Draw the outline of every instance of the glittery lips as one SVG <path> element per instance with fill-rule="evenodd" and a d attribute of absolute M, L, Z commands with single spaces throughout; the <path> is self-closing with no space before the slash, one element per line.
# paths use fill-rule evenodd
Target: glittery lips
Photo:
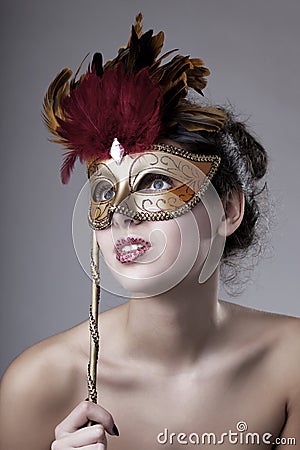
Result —
<path fill-rule="evenodd" d="M 149 241 L 147 241 L 139 237 L 129 236 L 126 238 L 122 238 L 117 240 L 115 244 L 115 248 L 116 256 L 117 260 L 124 264 L 126 263 L 130 263 L 134 261 L 139 257 L 146 253 L 150 249 L 151 245 Z"/>

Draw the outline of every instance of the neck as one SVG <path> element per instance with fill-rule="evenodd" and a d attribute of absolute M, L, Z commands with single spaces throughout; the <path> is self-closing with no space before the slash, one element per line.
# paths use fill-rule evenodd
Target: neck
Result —
<path fill-rule="evenodd" d="M 196 362 L 202 352 L 206 350 L 213 342 L 218 330 L 223 322 L 224 314 L 221 305 L 218 301 L 218 287 L 219 269 L 203 284 L 186 279 L 170 291 L 153 297 L 138 299 L 132 299 L 127 303 L 125 308 L 126 314 L 124 334 L 125 340 L 126 352 L 130 358 L 148 361 L 152 367 L 155 363 L 171 370 L 175 368 L 191 366 Z"/>

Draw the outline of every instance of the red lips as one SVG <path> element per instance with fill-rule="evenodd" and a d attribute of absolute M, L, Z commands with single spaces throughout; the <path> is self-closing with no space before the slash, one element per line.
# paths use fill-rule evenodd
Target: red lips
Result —
<path fill-rule="evenodd" d="M 151 242 L 147 241 L 140 237 L 129 236 L 126 238 L 122 238 L 117 240 L 115 244 L 115 248 L 116 256 L 117 260 L 124 264 L 125 263 L 130 263 L 134 261 L 139 257 L 146 253 L 151 247 Z"/>

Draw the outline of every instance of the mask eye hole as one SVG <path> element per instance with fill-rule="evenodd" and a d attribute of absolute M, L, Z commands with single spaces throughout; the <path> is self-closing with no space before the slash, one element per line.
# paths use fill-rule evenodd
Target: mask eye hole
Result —
<path fill-rule="evenodd" d="M 92 188 L 92 199 L 97 203 L 111 201 L 115 196 L 115 191 L 114 186 L 109 180 L 103 179 L 95 182 Z"/>
<path fill-rule="evenodd" d="M 177 182 L 171 178 L 165 175 L 158 173 L 150 173 L 145 175 L 139 183 L 137 187 L 137 191 L 141 191 L 154 192 L 152 193 L 168 190 L 176 186 Z"/>

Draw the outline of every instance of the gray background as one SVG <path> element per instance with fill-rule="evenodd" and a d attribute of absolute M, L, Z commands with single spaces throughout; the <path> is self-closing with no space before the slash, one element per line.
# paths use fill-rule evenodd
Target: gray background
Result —
<path fill-rule="evenodd" d="M 126 1 L 74 0 L 29 1 L 6 0 L 1 2 L 1 224 L 2 253 L 1 264 L 1 371 L 24 349 L 41 339 L 70 327 L 86 319 L 90 297 L 90 282 L 78 262 L 72 245 L 71 220 L 75 200 L 85 180 L 84 169 L 78 164 L 68 186 L 60 185 L 61 148 L 47 141 L 48 135 L 40 119 L 42 97 L 49 83 L 60 69 L 67 66 L 76 69 L 87 52 L 102 51 L 105 59 L 114 57 L 119 46 L 126 43 L 134 16 L 140 10 L 145 13 L 144 27 L 166 32 L 165 50 L 179 47 L 182 53 L 202 57 L 212 71 L 206 95 L 219 104 L 229 101 L 243 117 L 249 117 L 249 123 L 269 151 L 271 163 L 269 183 L 276 205 L 276 225 L 273 231 L 270 256 L 262 261 L 253 274 L 253 281 L 244 293 L 232 301 L 261 309 L 299 316 L 298 292 L 300 243 L 298 234 L 299 228 L 300 155 L 298 134 L 299 126 L 299 19 L 300 5 L 298 0 L 205 0 Z M 118 300 L 105 294 L 103 301 L 104 309 L 116 304 Z"/>

